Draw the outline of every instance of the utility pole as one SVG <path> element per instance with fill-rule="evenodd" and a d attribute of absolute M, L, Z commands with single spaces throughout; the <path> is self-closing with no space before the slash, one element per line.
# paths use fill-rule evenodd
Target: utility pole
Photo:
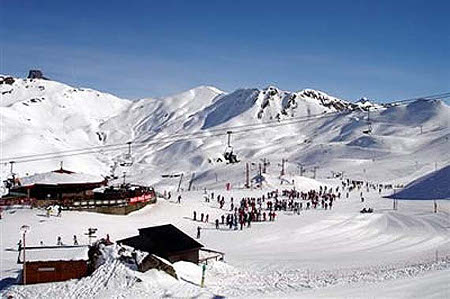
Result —
<path fill-rule="evenodd" d="M 123 172 L 123 185 L 127 184 L 126 183 L 126 172 Z"/>
<path fill-rule="evenodd" d="M 13 172 L 13 169 L 15 161 L 10 161 L 10 171 L 12 178 L 12 186 L 15 187 L 16 182 L 14 170 Z"/>
<path fill-rule="evenodd" d="M 22 225 L 22 226 L 20 229 L 22 233 L 23 241 L 23 249 L 22 247 L 23 253 L 23 284 L 26 285 L 26 234 L 29 230 L 31 228 L 27 225 Z"/>
<path fill-rule="evenodd" d="M 10 164 L 10 172 L 13 176 L 14 175 L 13 168 L 15 161 L 11 161 L 9 162 Z"/>
<path fill-rule="evenodd" d="M 285 163 L 289 160 L 282 158 L 281 167 L 281 176 L 285 175 Z"/>
<path fill-rule="evenodd" d="M 191 178 L 189 184 L 188 191 L 191 191 L 192 185 L 194 181 L 195 176 L 195 172 L 193 172 L 191 176 Z"/>
<path fill-rule="evenodd" d="M 266 167 L 267 165 L 266 158 L 263 158 L 263 171 L 262 171 L 265 175 L 266 171 Z"/>
<path fill-rule="evenodd" d="M 181 173 L 180 178 L 180 180 L 178 185 L 177 192 L 179 192 L 181 185 L 184 173 Z"/>
<path fill-rule="evenodd" d="M 304 165 L 301 163 L 297 163 L 297 166 L 299 173 L 300 176 L 303 176 L 304 170 Z"/>
<path fill-rule="evenodd" d="M 316 179 L 316 176 L 317 170 L 319 167 L 318 166 L 314 166 L 313 169 L 313 178 Z"/>
<path fill-rule="evenodd" d="M 246 166 L 245 181 L 245 188 L 250 188 L 249 175 L 249 164 L 247 161 Z"/>

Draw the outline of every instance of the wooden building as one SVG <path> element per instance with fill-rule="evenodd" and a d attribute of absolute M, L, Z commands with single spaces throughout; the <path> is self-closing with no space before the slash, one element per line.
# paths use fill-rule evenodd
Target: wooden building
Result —
<path fill-rule="evenodd" d="M 94 194 L 93 189 L 106 185 L 106 181 L 103 177 L 90 175 L 81 173 L 76 173 L 62 168 L 57 170 L 45 173 L 41 173 L 22 178 L 20 184 L 11 189 L 12 191 L 24 194 L 29 198 L 37 200 L 56 200 L 60 201 L 69 200 L 93 198 Z"/>
<path fill-rule="evenodd" d="M 165 259 L 171 262 L 183 261 L 187 261 L 195 263 L 199 263 L 199 250 L 204 246 L 171 224 L 166 225 L 150 227 L 139 229 L 139 235 L 124 239 L 117 242 L 117 243 L 129 246 L 141 251 L 156 255 Z"/>
<path fill-rule="evenodd" d="M 24 259 L 24 248 L 21 249 L 19 253 L 19 263 L 23 264 L 22 277 L 22 283 L 29 284 L 53 282 L 63 281 L 73 279 L 79 279 L 88 275 L 89 256 L 88 256 L 89 246 L 43 246 L 41 247 L 25 247 L 25 262 Z"/>

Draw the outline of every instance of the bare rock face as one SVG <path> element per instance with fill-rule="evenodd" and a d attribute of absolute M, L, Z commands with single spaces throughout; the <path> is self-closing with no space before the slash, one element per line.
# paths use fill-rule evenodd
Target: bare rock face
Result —
<path fill-rule="evenodd" d="M 47 78 L 43 76 L 43 74 L 41 70 L 30 70 L 27 78 L 30 79 L 41 79 L 48 80 Z"/>
<path fill-rule="evenodd" d="M 0 76 L 0 84 L 5 84 L 12 85 L 15 81 L 15 79 L 13 77 L 9 76 L 6 77 Z"/>

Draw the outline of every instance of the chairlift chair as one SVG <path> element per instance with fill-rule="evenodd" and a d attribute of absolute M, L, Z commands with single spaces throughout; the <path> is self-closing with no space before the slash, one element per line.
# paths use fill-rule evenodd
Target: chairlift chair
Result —
<path fill-rule="evenodd" d="M 228 162 L 226 163 L 231 164 L 237 163 L 240 161 L 237 159 L 237 155 L 233 153 L 233 148 L 231 145 L 231 137 L 232 131 L 227 131 L 227 145 L 224 154 L 224 159 Z"/>
<path fill-rule="evenodd" d="M 372 129 L 371 122 L 368 122 L 367 124 L 368 126 L 366 130 L 363 130 L 363 133 L 366 134 L 370 135 L 372 133 Z"/>
<path fill-rule="evenodd" d="M 128 167 L 132 166 L 134 161 L 131 150 L 131 142 L 128 142 L 128 151 L 125 155 L 124 153 L 123 159 L 124 160 L 120 161 L 119 165 L 123 167 Z"/>
<path fill-rule="evenodd" d="M 370 120 L 370 106 L 367 110 L 367 129 L 362 132 L 365 134 L 366 134 L 370 135 L 372 132 L 372 127 L 371 123 L 372 124 Z"/>

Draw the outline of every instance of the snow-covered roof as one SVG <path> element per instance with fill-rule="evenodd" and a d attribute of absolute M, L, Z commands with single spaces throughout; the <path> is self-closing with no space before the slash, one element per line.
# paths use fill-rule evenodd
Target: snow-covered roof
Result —
<path fill-rule="evenodd" d="M 393 195 L 389 198 L 404 199 L 427 200 L 444 199 L 450 199 L 450 165 L 449 165 L 437 171 L 435 171 L 411 182 L 402 190 Z"/>
<path fill-rule="evenodd" d="M 36 184 L 56 185 L 61 184 L 66 184 L 89 183 L 96 183 L 103 182 L 104 178 L 100 176 L 90 175 L 91 174 L 77 173 L 59 172 L 51 171 L 53 172 L 41 173 L 36 174 L 26 177 L 20 179 L 22 186 L 28 186 Z"/>
<path fill-rule="evenodd" d="M 27 248 L 25 253 L 26 257 L 26 262 L 53 261 L 72 261 L 89 260 L 88 256 L 89 246 L 50 246 L 48 247 L 33 247 Z M 23 248 L 20 252 L 20 262 L 23 263 Z"/>

